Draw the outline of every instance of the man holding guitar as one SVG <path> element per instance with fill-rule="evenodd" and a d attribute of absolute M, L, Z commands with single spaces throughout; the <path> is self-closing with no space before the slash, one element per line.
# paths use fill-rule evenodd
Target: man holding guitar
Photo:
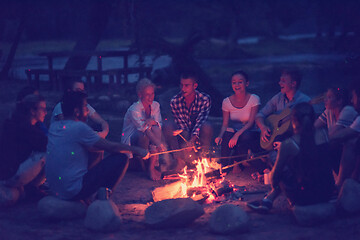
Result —
<path fill-rule="evenodd" d="M 292 108 L 296 104 L 302 102 L 310 102 L 310 98 L 299 90 L 300 85 L 302 77 L 300 73 L 297 69 L 283 69 L 282 72 L 279 83 L 280 87 L 280 92 L 270 99 L 266 104 L 259 112 L 256 116 L 255 120 L 257 124 L 261 131 L 261 135 L 262 147 L 268 150 L 272 149 L 272 145 L 275 137 L 271 136 L 277 133 L 275 131 L 280 129 L 272 129 L 265 123 L 265 119 L 272 114 L 280 113 L 279 116 L 281 118 L 279 122 L 286 121 L 286 116 L 282 117 L 280 112 L 286 109 Z M 282 115 L 286 115 L 285 111 Z"/>

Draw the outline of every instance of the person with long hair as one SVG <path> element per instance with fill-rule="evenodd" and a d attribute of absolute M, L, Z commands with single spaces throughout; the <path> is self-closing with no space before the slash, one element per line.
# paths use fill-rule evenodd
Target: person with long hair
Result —
<path fill-rule="evenodd" d="M 339 87 L 329 87 L 325 95 L 325 109 L 323 113 L 317 119 L 314 124 L 317 129 L 323 127 L 327 128 L 330 138 L 334 133 L 340 129 L 350 126 L 358 114 L 352 105 L 351 107 L 349 94 L 347 90 Z"/>
<path fill-rule="evenodd" d="M 338 176 L 336 180 L 336 185 L 339 190 L 347 178 L 351 178 L 359 181 L 360 171 L 360 116 L 358 115 L 350 126 L 339 130 L 332 135 L 330 139 L 334 144 L 344 143 L 343 153 L 340 162 L 339 172 Z M 353 81 L 350 86 L 352 97 L 351 102 L 355 109 L 359 113 L 360 111 L 360 85 L 359 81 Z"/>
<path fill-rule="evenodd" d="M 315 114 L 312 106 L 308 103 L 299 103 L 293 107 L 292 111 L 291 120 L 294 135 L 281 143 L 275 164 L 270 174 L 272 190 L 260 201 L 250 202 L 246 205 L 253 210 L 261 212 L 268 212 L 272 207 L 272 203 L 281 192 L 285 193 L 291 205 L 309 205 L 329 201 L 332 195 L 334 188 L 334 183 L 331 170 L 331 166 L 327 160 L 331 157 L 330 154 L 327 135 L 325 129 L 314 129 Z"/>
<path fill-rule="evenodd" d="M 258 141 L 260 133 L 255 127 L 255 119 L 260 103 L 260 99 L 257 95 L 249 93 L 247 89 L 250 83 L 247 74 L 243 71 L 235 71 L 231 77 L 231 84 L 234 94 L 224 99 L 222 104 L 223 118 L 222 126 L 219 134 L 215 141 L 216 145 L 221 145 L 221 157 L 227 157 L 231 155 L 231 150 L 234 149 L 234 154 L 236 155 L 248 153 L 248 149 L 254 150 L 258 150 Z M 233 159 L 223 159 L 222 165 L 226 166 L 233 163 Z M 234 171 L 238 170 L 238 165 L 234 167 Z"/>
<path fill-rule="evenodd" d="M 339 131 L 350 126 L 353 122 L 358 114 L 354 108 L 350 103 L 349 92 L 345 89 L 338 87 L 330 87 L 327 91 L 325 97 L 325 110 L 317 119 L 314 124 L 315 128 L 323 128 L 327 129 L 328 135 L 330 139 Z M 338 181 L 339 168 L 341 160 L 345 157 L 344 154 L 345 152 L 343 143 L 339 142 L 332 142 L 332 153 L 334 157 L 332 162 L 333 170 L 334 171 L 338 189 L 342 186 L 340 184 Z"/>
<path fill-rule="evenodd" d="M 16 108 L 10 119 L 6 119 L 3 125 L 0 146 L 0 183 L 8 187 L 17 188 L 21 191 L 23 188 L 28 186 L 33 189 L 39 186 L 43 183 L 45 175 L 43 169 L 45 162 L 45 155 L 47 142 L 47 138 L 43 131 L 37 125 L 38 122 L 43 122 L 47 112 L 45 99 L 39 95 L 30 94 L 24 97 L 21 101 L 17 102 Z"/>

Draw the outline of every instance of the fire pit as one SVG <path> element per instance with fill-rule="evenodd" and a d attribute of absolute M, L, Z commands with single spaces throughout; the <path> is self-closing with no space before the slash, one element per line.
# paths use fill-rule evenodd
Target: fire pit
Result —
<path fill-rule="evenodd" d="M 178 180 L 162 187 L 156 188 L 152 193 L 154 202 L 174 198 L 187 198 L 189 197 L 200 203 L 210 203 L 214 201 L 219 201 L 225 198 L 230 197 L 238 199 L 243 197 L 242 196 L 241 192 L 247 190 L 243 187 L 235 186 L 225 179 L 226 173 L 223 173 L 221 166 L 216 160 L 209 157 L 204 157 L 200 156 L 191 163 L 190 167 L 186 166 L 180 173 L 166 176 L 164 179 Z"/>

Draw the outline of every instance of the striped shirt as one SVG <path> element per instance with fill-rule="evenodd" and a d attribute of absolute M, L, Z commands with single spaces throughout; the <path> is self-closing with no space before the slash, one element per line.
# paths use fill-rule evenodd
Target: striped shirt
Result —
<path fill-rule="evenodd" d="M 207 119 L 210 111 L 211 105 L 211 101 L 210 96 L 204 93 L 198 92 L 200 91 L 195 91 L 195 99 L 189 108 L 186 107 L 186 103 L 184 98 L 181 92 L 176 95 L 171 99 L 170 104 L 172 113 L 175 121 L 179 129 L 185 130 L 190 132 L 194 135 L 199 135 L 200 129 L 202 125 Z"/>
<path fill-rule="evenodd" d="M 352 106 L 348 105 L 342 109 L 337 120 L 333 111 L 327 109 L 320 115 L 318 119 L 324 123 L 325 125 L 326 123 L 327 128 L 330 129 L 338 125 L 345 127 L 349 127 L 353 122 L 357 116 L 358 115 L 356 111 Z"/>

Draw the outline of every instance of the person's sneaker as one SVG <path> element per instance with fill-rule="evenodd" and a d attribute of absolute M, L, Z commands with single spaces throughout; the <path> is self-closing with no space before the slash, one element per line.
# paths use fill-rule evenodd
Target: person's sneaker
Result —
<path fill-rule="evenodd" d="M 267 213 L 271 210 L 272 206 L 272 201 L 268 199 L 265 198 L 261 200 L 252 201 L 254 202 L 249 202 L 247 203 L 247 207 L 248 207 L 254 211 L 260 213 Z"/>

